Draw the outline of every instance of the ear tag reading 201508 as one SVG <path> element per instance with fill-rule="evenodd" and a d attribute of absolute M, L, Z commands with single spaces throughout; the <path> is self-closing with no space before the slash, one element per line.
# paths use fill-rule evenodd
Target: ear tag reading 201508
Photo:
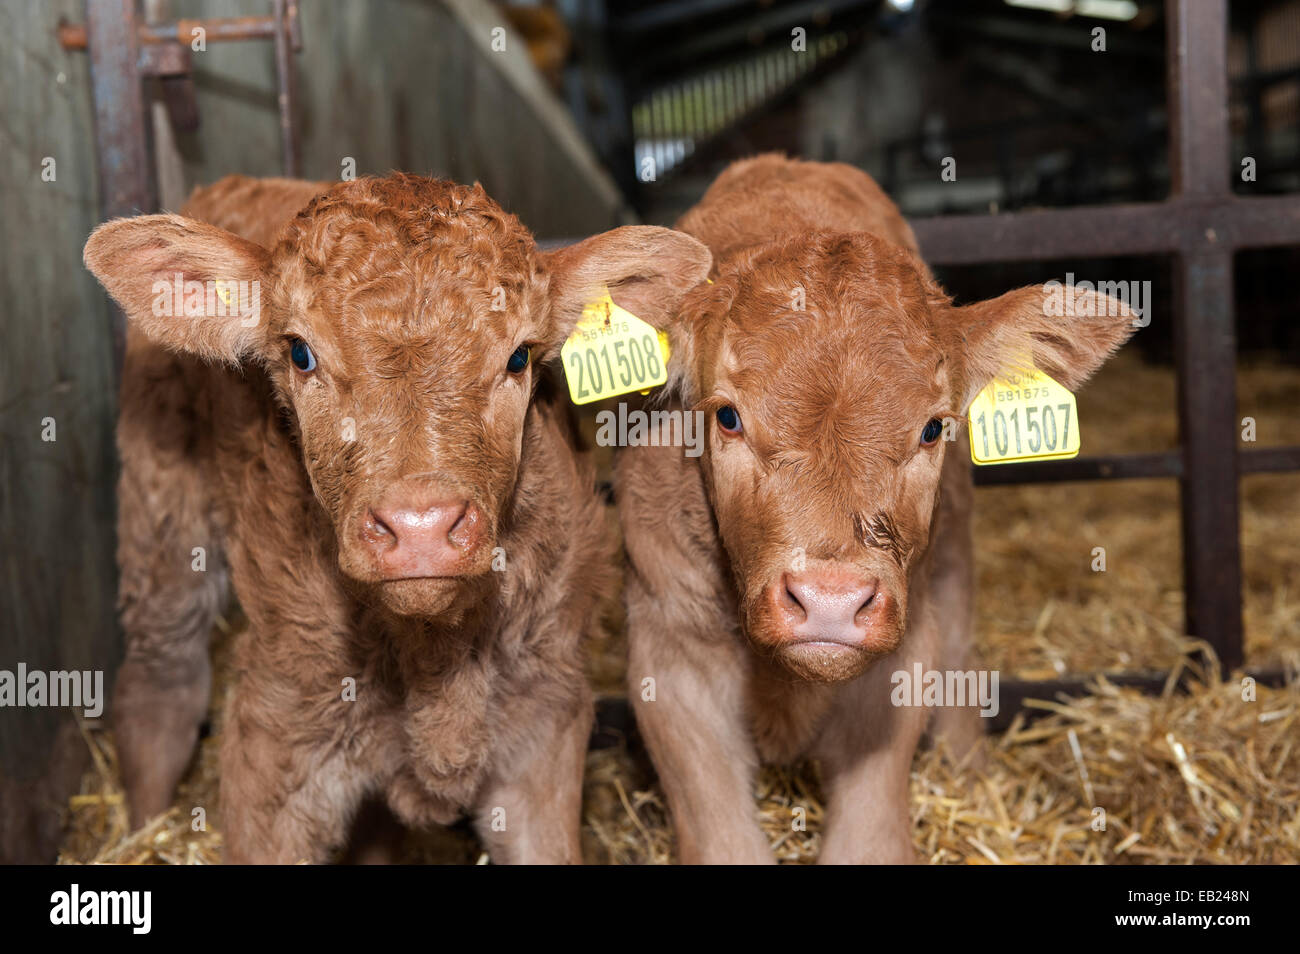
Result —
<path fill-rule="evenodd" d="M 668 336 L 616 304 L 606 290 L 603 296 L 586 306 L 574 330 L 560 351 L 571 399 L 576 404 L 583 404 L 636 391 L 644 392 L 667 381 Z"/>
<path fill-rule="evenodd" d="M 985 465 L 1020 461 L 1066 459 L 1077 456 L 1080 449 L 1079 422 L 1075 397 L 1070 391 L 1041 371 L 1034 370 L 994 380 L 973 401 L 969 410 L 971 456 L 974 464 Z"/>

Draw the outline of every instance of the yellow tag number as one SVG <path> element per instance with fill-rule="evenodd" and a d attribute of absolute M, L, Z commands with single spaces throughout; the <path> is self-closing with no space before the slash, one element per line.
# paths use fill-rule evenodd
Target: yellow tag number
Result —
<path fill-rule="evenodd" d="M 1072 393 L 1040 370 L 992 381 L 976 398 L 969 409 L 971 457 L 976 464 L 985 465 L 1017 461 L 1062 459 L 1076 457 L 1080 449 L 1079 426 L 1076 401 Z"/>
<path fill-rule="evenodd" d="M 644 321 L 617 305 L 607 292 L 601 298 L 587 306 L 574 330 L 562 348 L 561 354 L 571 399 L 576 404 L 583 404 L 636 391 L 644 391 L 667 382 L 667 337 Z"/>

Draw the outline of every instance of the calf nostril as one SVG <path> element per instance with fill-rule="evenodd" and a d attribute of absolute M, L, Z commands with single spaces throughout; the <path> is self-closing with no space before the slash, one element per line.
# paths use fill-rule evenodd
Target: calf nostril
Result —
<path fill-rule="evenodd" d="M 782 590 L 779 596 L 780 601 L 786 610 L 796 616 L 802 621 L 807 619 L 807 609 L 792 586 L 790 578 L 787 573 L 782 580 Z"/>
<path fill-rule="evenodd" d="M 876 590 L 873 585 L 869 594 L 859 607 L 855 614 L 854 621 L 860 625 L 865 625 L 867 621 L 866 618 L 876 600 Z"/>
<path fill-rule="evenodd" d="M 477 509 L 470 502 L 463 502 L 460 507 L 459 513 L 447 533 L 448 540 L 454 544 L 463 548 L 468 548 L 473 544 L 479 517 Z"/>
<path fill-rule="evenodd" d="M 453 524 L 449 531 L 449 536 L 454 535 L 458 532 L 466 528 L 470 518 L 470 509 L 467 504 L 463 509 Z"/>
<path fill-rule="evenodd" d="M 363 525 L 363 534 L 374 542 L 396 542 L 397 534 L 375 510 L 369 510 Z"/>

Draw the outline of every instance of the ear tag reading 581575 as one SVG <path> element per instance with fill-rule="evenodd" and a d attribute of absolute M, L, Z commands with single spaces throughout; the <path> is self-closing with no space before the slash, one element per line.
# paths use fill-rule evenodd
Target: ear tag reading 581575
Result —
<path fill-rule="evenodd" d="M 636 391 L 642 392 L 666 382 L 669 352 L 667 336 L 614 302 L 607 290 L 600 298 L 586 306 L 574 330 L 560 350 L 572 402 L 583 404 Z"/>
<path fill-rule="evenodd" d="M 1019 461 L 1063 459 L 1077 456 L 1081 447 L 1076 399 L 1070 391 L 1042 372 L 1036 370 L 1012 375 L 992 381 L 975 399 L 969 408 L 971 457 L 975 464 L 984 465 Z"/>

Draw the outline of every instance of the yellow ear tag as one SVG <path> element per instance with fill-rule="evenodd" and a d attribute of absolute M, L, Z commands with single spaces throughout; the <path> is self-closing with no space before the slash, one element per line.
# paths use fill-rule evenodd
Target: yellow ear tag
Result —
<path fill-rule="evenodd" d="M 571 399 L 576 404 L 583 404 L 636 391 L 643 393 L 666 382 L 669 352 L 666 335 L 636 316 L 617 305 L 606 290 L 603 296 L 586 306 L 574 330 L 560 351 Z"/>
<path fill-rule="evenodd" d="M 971 457 L 976 465 L 985 465 L 1021 461 L 1066 459 L 1077 456 L 1080 449 L 1079 422 L 1075 397 L 1070 391 L 1041 371 L 1034 370 L 994 380 L 973 400 L 969 410 Z"/>

